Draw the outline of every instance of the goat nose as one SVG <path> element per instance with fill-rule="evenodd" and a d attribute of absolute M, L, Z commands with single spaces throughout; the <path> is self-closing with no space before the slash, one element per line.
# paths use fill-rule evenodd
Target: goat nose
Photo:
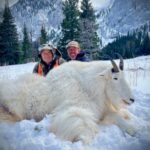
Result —
<path fill-rule="evenodd" d="M 134 99 L 130 98 L 130 101 L 133 102 L 134 102 Z"/>

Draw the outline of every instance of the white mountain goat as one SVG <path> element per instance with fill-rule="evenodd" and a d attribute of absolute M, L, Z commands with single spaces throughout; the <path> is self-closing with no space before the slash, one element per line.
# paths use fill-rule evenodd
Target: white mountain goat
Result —
<path fill-rule="evenodd" d="M 31 119 L 33 118 L 38 121 L 42 119 L 46 114 L 52 114 L 52 119 L 49 128 L 50 131 L 55 133 L 58 137 L 65 140 L 76 141 L 81 140 L 85 143 L 90 143 L 95 136 L 98 131 L 98 127 L 99 123 L 103 122 L 107 122 L 116 124 L 124 131 L 132 135 L 136 132 L 135 131 L 134 127 L 127 122 L 130 117 L 128 111 L 123 111 L 123 104 L 132 104 L 134 100 L 129 87 L 126 82 L 123 73 L 123 61 L 121 58 L 119 68 L 113 60 L 111 60 L 111 63 L 103 61 L 83 62 L 72 61 L 64 64 L 57 68 L 52 70 L 47 76 L 46 78 L 33 74 L 24 75 L 16 81 L 4 81 L 0 83 L 0 121 L 19 121 L 25 119 Z"/>

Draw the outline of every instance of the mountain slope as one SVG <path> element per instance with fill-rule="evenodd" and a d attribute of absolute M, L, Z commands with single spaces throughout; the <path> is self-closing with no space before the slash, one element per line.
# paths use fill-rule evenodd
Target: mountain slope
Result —
<path fill-rule="evenodd" d="M 98 17 L 98 22 L 99 26 L 98 33 L 99 36 L 102 40 L 103 46 L 115 39 L 118 35 L 127 34 L 127 32 L 140 27 L 140 26 L 145 24 L 146 22 L 150 21 L 150 0 L 109 0 L 106 6 L 97 11 Z M 12 12 L 14 17 L 15 17 L 17 26 L 18 26 L 18 30 L 21 36 L 20 39 L 22 38 L 22 31 L 23 25 L 25 22 L 27 26 L 30 33 L 32 34 L 33 40 L 39 37 L 41 26 L 44 25 L 46 26 L 46 29 L 50 34 L 52 30 L 53 31 L 55 31 L 52 33 L 56 33 L 61 23 L 63 18 L 62 7 L 62 0 L 28 0 L 19 0 L 18 2 L 11 7 Z M 61 34 L 57 33 L 56 37 L 61 36 L 59 35 Z"/>
<path fill-rule="evenodd" d="M 57 29 L 60 24 L 62 20 L 62 1 L 60 0 L 31 0 L 19 0 L 18 2 L 11 7 L 12 13 L 16 20 L 16 25 L 17 23 L 19 33 L 23 32 L 22 31 L 23 25 L 25 23 L 29 31 L 30 32 L 32 33 L 32 37 L 36 39 L 39 35 L 40 31 L 42 25 L 46 25 L 45 26 L 48 31 L 50 31 L 53 29 Z"/>
<path fill-rule="evenodd" d="M 150 1 L 148 0 L 125 0 L 114 0 L 113 2 L 112 0 L 109 6 L 109 7 L 99 11 L 99 16 L 98 20 L 99 26 L 99 36 L 103 38 L 103 44 L 105 44 L 112 40 L 117 36 L 121 34 L 126 34 L 127 32 L 137 28 L 144 24 L 148 21 L 150 21 Z"/>

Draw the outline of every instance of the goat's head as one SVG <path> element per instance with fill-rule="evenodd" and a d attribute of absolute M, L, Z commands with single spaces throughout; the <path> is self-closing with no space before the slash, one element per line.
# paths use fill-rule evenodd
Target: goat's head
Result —
<path fill-rule="evenodd" d="M 112 67 L 113 65 L 112 69 L 107 70 L 102 76 L 104 76 L 106 81 L 106 96 L 110 102 L 111 102 L 114 107 L 118 109 L 122 103 L 128 104 L 129 105 L 133 103 L 134 101 L 134 99 L 132 95 L 131 90 L 125 79 L 123 72 L 124 66 L 123 62 L 123 58 L 120 56 L 119 55 L 120 59 L 119 67 L 116 65 L 115 61 L 111 59 Z"/>

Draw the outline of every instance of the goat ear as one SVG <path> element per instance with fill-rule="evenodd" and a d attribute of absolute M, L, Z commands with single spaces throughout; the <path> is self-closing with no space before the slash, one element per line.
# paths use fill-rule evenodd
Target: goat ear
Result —
<path fill-rule="evenodd" d="M 110 70 L 103 70 L 105 71 L 101 72 L 98 74 L 100 78 L 101 77 L 108 78 L 109 75 L 110 77 Z"/>
<path fill-rule="evenodd" d="M 113 74 L 115 72 L 114 68 L 112 68 L 111 71 Z"/>

